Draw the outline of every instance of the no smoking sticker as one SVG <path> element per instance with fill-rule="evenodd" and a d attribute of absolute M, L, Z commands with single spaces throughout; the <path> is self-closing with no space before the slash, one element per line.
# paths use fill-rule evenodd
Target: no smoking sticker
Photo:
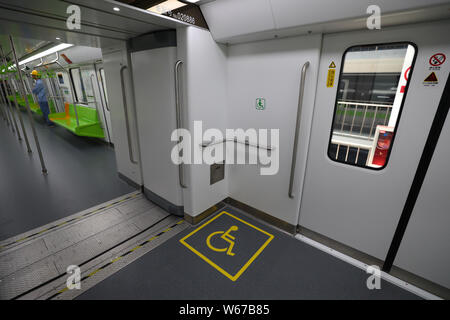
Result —
<path fill-rule="evenodd" d="M 440 66 L 446 61 L 446 55 L 443 53 L 437 53 L 433 55 L 429 58 L 430 70 L 440 70 Z"/>

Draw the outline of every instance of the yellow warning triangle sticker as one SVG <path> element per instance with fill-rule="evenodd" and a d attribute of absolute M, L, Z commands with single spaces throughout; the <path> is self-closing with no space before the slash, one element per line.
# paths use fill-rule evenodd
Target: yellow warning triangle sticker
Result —
<path fill-rule="evenodd" d="M 336 66 L 333 60 L 329 66 L 329 68 L 336 68 Z"/>
<path fill-rule="evenodd" d="M 426 82 L 437 82 L 438 80 L 436 75 L 435 72 L 433 72 L 423 81 Z"/>

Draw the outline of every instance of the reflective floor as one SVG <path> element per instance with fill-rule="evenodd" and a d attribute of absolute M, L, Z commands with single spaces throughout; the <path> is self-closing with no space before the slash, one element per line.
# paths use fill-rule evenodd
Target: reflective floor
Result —
<path fill-rule="evenodd" d="M 61 127 L 47 127 L 40 116 L 34 115 L 37 132 L 48 171 L 48 176 L 42 176 L 40 164 L 26 113 L 22 112 L 33 152 L 31 155 L 27 153 L 25 141 L 19 142 L 4 120 L 0 118 L 0 229 L 0 241 L 70 215 L 98 204 L 136 190 L 118 178 L 115 161 L 114 150 L 108 145 L 96 139 L 78 137 Z"/>

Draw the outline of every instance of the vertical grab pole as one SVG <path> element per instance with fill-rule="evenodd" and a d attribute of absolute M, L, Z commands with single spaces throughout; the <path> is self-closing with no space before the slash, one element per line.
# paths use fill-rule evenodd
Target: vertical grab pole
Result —
<path fill-rule="evenodd" d="M 2 46 L 0 44 L 0 53 L 2 57 L 3 62 L 5 66 L 6 77 L 5 77 L 3 81 L 7 103 L 6 110 L 7 108 L 10 114 L 11 126 L 11 128 L 14 134 L 16 131 L 18 135 L 18 139 L 21 140 L 20 133 L 18 129 L 18 126 L 15 117 L 13 108 L 11 102 L 8 98 L 9 92 L 8 87 L 8 83 L 9 75 L 7 75 L 8 71 L 8 66 L 5 55 L 4 54 Z"/>
<path fill-rule="evenodd" d="M 34 124 L 34 123 L 28 99 L 25 99 L 25 102 L 29 120 L 36 146 L 38 152 L 41 165 L 43 174 L 47 174 L 47 168 L 46 168 L 41 149 L 39 141 Z M 12 36 L 10 35 L 9 34 L 9 38 L 12 51 L 14 58 L 15 63 L 17 68 L 19 68 L 19 61 L 18 61 Z M 25 90 L 23 82 L 22 74 L 19 71 L 19 86 L 21 91 L 25 94 Z"/>
<path fill-rule="evenodd" d="M 30 81 L 30 79 L 31 78 L 27 77 L 24 79 L 25 85 L 25 87 L 31 95 L 34 103 L 37 104 L 37 100 L 35 96 L 32 92 Z"/>
<path fill-rule="evenodd" d="M 15 114 L 14 108 L 12 103 L 8 98 L 8 104 L 10 108 L 11 115 L 13 120 L 15 129 L 18 137 L 19 142 L 20 141 L 22 140 L 18 126 Z M 6 91 L 7 95 L 9 95 L 9 91 L 8 89 L 10 76 L 7 76 L 5 82 L 6 80 Z M 12 94 L 12 89 L 11 92 Z"/>
<path fill-rule="evenodd" d="M 0 88 L 0 89 L 2 92 L 0 93 L 3 106 L 2 107 L 2 111 L 3 115 L 8 127 L 10 124 L 10 122 L 9 115 L 6 109 L 6 103 L 5 98 L 3 94 L 3 89 Z M 2 83 L 4 84 L 3 80 L 3 76 L 2 79 Z M 4 110 L 3 108 L 4 106 Z"/>
<path fill-rule="evenodd" d="M 69 79 L 69 84 L 72 98 L 72 102 L 74 105 L 76 101 L 75 97 L 73 84 L 70 78 L 70 74 L 68 75 Z M 60 64 L 58 60 L 59 58 L 59 53 L 57 61 L 56 59 L 55 62 L 63 72 L 67 72 L 66 71 L 62 65 Z"/>
<path fill-rule="evenodd" d="M 69 83 L 71 90 L 72 101 L 73 100 L 74 111 L 76 118 L 77 126 L 79 126 L 79 121 L 78 114 L 76 106 L 75 91 L 75 89 L 70 78 L 70 71 L 69 74 Z M 64 67 L 58 62 L 58 60 L 55 60 L 55 63 L 64 71 L 65 71 Z M 59 53 L 58 55 L 58 59 L 59 59 Z M 81 74 L 80 75 L 81 77 Z"/>
<path fill-rule="evenodd" d="M 17 97 L 15 93 L 15 91 L 13 95 L 14 99 L 14 102 L 18 115 L 22 130 L 23 136 L 25 140 L 27 148 L 27 152 L 30 153 L 32 152 L 27 135 L 23 120 L 21 112 L 19 106 L 18 107 Z M 18 72 L 21 72 L 19 68 L 17 68 Z"/>
<path fill-rule="evenodd" d="M 176 123 L 177 129 L 181 129 L 182 127 L 181 107 L 180 98 L 179 67 L 184 63 L 180 60 L 178 60 L 175 65 L 175 90 L 176 112 Z M 178 167 L 179 171 L 179 185 L 183 188 L 187 188 L 184 181 L 184 164 L 180 163 Z M 181 137 L 178 138 L 178 143 L 182 142 L 181 141 Z"/>
<path fill-rule="evenodd" d="M 293 187 L 295 175 L 296 159 L 297 158 L 298 142 L 299 131 L 300 131 L 301 116 L 303 101 L 305 82 L 306 72 L 310 62 L 306 61 L 302 68 L 301 74 L 301 78 L 298 103 L 297 115 L 295 131 L 293 152 L 291 166 L 291 170 L 289 186 L 289 197 L 294 199 L 293 191 Z"/>

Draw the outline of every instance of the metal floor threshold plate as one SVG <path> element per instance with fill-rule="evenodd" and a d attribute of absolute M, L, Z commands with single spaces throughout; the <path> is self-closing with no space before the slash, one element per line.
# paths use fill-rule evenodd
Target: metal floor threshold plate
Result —
<path fill-rule="evenodd" d="M 0 299 L 70 299 L 75 297 L 176 234 L 186 227 L 182 219 L 172 216 L 146 199 L 140 192 L 134 192 L 20 235 L 0 242 Z M 81 272 L 81 289 L 68 290 L 65 285 L 69 275 L 66 270 L 70 266 L 78 266 Z"/>

